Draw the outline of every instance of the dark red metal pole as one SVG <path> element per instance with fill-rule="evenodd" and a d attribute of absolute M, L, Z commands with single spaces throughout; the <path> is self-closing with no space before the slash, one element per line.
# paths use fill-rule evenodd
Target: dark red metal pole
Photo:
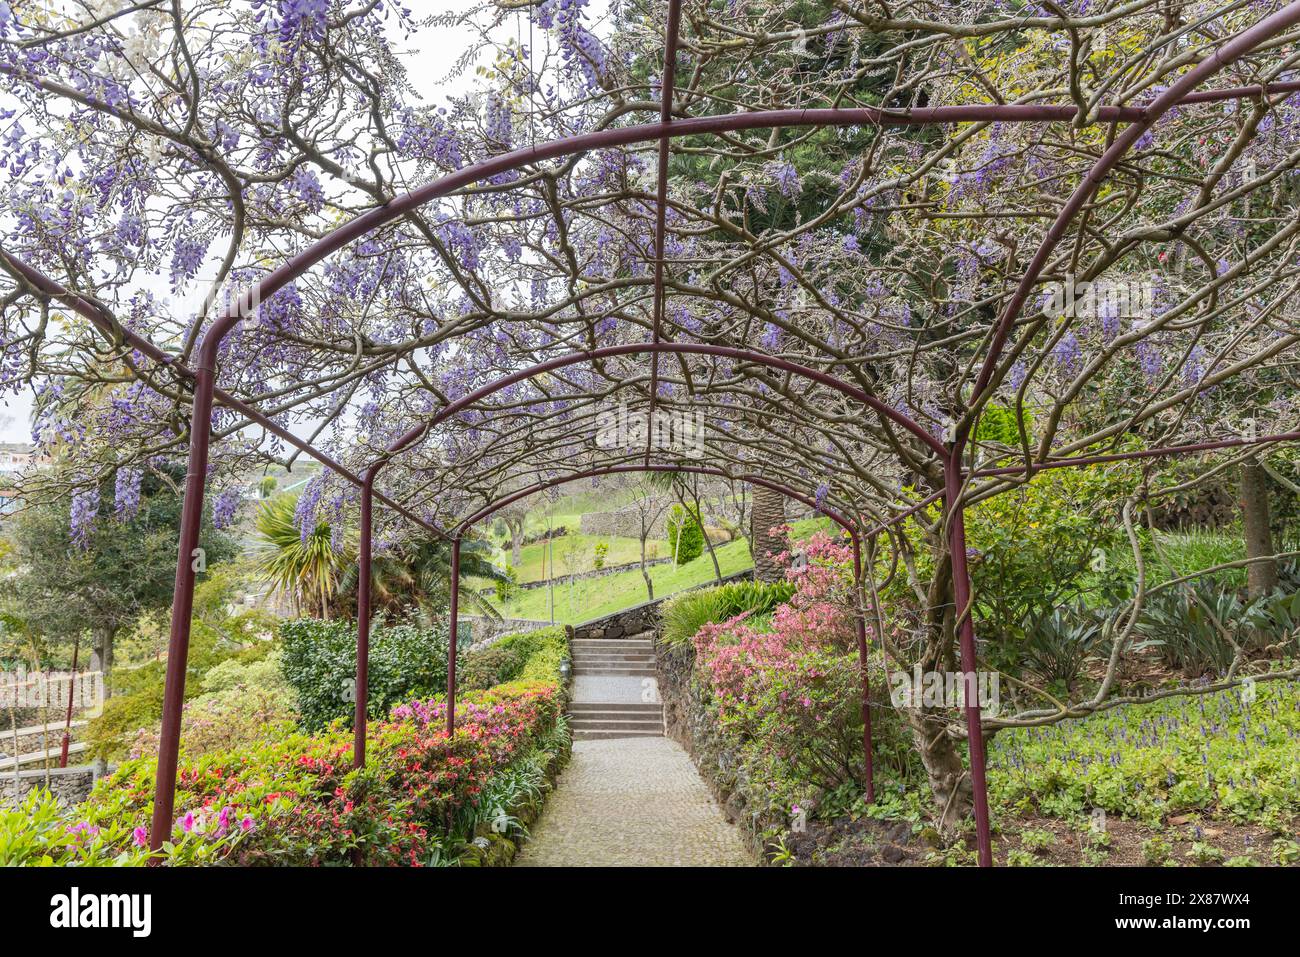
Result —
<path fill-rule="evenodd" d="M 366 470 L 361 493 L 358 565 L 357 633 L 354 723 L 354 747 L 353 766 L 358 769 L 365 765 L 368 701 L 368 663 L 371 611 L 372 577 L 372 519 L 374 470 Z"/>
<path fill-rule="evenodd" d="M 660 342 L 664 300 L 664 264 L 668 179 L 671 137 L 663 137 L 658 142 L 655 227 L 653 246 L 654 261 L 653 270 L 652 343 Z M 668 0 L 663 71 L 661 81 L 661 98 L 660 123 L 667 124 L 671 121 L 675 84 L 680 25 L 680 0 Z M 658 353 L 653 353 L 652 360 L 647 421 L 648 425 L 645 463 L 649 464 L 656 430 L 654 424 L 657 399 L 659 371 Z"/>
<path fill-rule="evenodd" d="M 859 537 L 856 531 L 849 529 L 853 550 L 853 561 L 856 639 L 859 660 L 862 691 L 861 709 L 863 722 L 863 746 L 865 761 L 866 803 L 874 803 L 873 741 L 871 719 L 871 704 L 869 674 L 869 659 L 866 632 L 862 558 Z"/>
<path fill-rule="evenodd" d="M 458 531 L 452 540 L 451 559 L 449 609 L 449 625 L 450 631 L 448 656 L 446 705 L 447 703 L 446 729 L 449 737 L 454 734 L 455 724 L 456 680 L 456 666 L 458 638 L 458 594 L 460 579 L 460 557 L 461 537 Z"/>
<path fill-rule="evenodd" d="M 60 763 L 60 768 L 67 768 L 70 744 L 70 726 L 73 710 L 75 685 L 78 661 L 80 632 L 74 638 L 74 648 L 70 673 L 68 699 L 65 721 L 65 729 L 62 739 Z"/>
<path fill-rule="evenodd" d="M 215 341 L 204 340 L 195 379 L 190 434 L 190 446 L 181 523 L 169 642 L 150 843 L 151 850 L 157 852 L 170 837 L 172 829 L 180 734 L 196 574 L 203 557 L 200 544 L 214 387 Z"/>
<path fill-rule="evenodd" d="M 947 512 L 948 535 L 962 669 L 965 681 L 965 709 L 979 860 L 980 867 L 992 866 L 991 842 L 987 794 L 985 745 L 983 739 L 977 675 L 977 659 L 971 602 L 972 592 L 967 559 L 963 507 L 961 497 L 963 479 L 961 465 L 954 454 L 945 461 L 945 501 Z"/>

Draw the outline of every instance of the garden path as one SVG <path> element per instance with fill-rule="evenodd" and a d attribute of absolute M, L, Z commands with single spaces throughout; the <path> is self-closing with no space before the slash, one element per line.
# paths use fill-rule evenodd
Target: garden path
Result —
<path fill-rule="evenodd" d="M 575 741 L 571 761 L 562 773 L 542 815 L 516 861 L 518 866 L 752 866 L 756 863 L 738 829 L 726 821 L 681 745 L 664 736 Z"/>
<path fill-rule="evenodd" d="M 622 865 L 627 866 L 752 866 L 755 862 L 738 828 L 728 823 L 682 747 L 663 735 L 662 706 L 658 700 L 650 632 L 627 639 L 574 642 L 574 691 L 569 710 L 575 740 L 572 757 L 516 862 L 522 866 Z"/>

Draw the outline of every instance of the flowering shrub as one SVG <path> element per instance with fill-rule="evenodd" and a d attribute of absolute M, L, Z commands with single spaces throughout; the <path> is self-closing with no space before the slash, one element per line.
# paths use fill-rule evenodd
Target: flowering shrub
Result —
<path fill-rule="evenodd" d="M 265 657 L 248 662 L 234 659 L 223 662 L 210 670 L 198 683 L 203 693 L 185 703 L 182 721 L 181 746 L 185 753 L 192 756 L 239 747 L 261 739 L 282 736 L 292 730 L 297 717 L 292 705 L 292 690 L 283 679 L 279 649 L 272 649 Z M 128 756 L 134 758 L 158 753 L 159 724 L 138 730 Z"/>
<path fill-rule="evenodd" d="M 148 861 L 148 829 L 142 825 L 132 826 L 129 821 L 107 821 L 96 824 L 63 808 L 48 790 L 39 789 L 31 791 L 17 809 L 0 809 L 0 866 L 140 866 Z M 213 827 L 199 830 L 191 813 L 188 828 L 182 826 L 175 840 L 165 843 L 162 852 L 163 860 L 172 865 L 210 863 L 227 854 L 253 829 L 252 817 L 245 817 L 240 825 L 230 819 L 229 809 L 223 809 L 224 817 Z"/>
<path fill-rule="evenodd" d="M 351 735 L 336 724 L 319 735 L 296 733 L 245 747 L 183 760 L 178 773 L 176 840 L 217 845 L 209 860 L 237 864 L 313 865 L 359 863 L 381 865 L 428 863 L 448 840 L 472 831 L 477 806 L 491 776 L 537 748 L 555 725 L 560 711 L 556 686 L 530 681 L 470 694 L 458 704 L 456 733 L 448 737 L 443 727 L 445 703 L 439 699 L 416 700 L 394 708 L 389 719 L 370 725 L 366 768 L 351 769 Z M 151 816 L 154 761 L 139 760 L 127 763 L 96 788 L 86 806 L 90 826 L 121 828 Z"/>
<path fill-rule="evenodd" d="M 700 627 L 693 638 L 697 672 L 707 688 L 721 728 L 740 741 L 751 779 L 767 782 L 774 803 L 788 805 L 863 780 L 861 677 L 855 634 L 850 548 L 820 532 L 801 545 L 804 562 L 792 563 L 793 547 L 776 556 L 795 588 L 788 600 L 775 606 L 766 627 L 756 626 L 750 612 Z M 908 753 L 901 721 L 877 720 L 876 749 L 894 757 Z M 876 687 L 884 686 L 883 675 L 873 660 L 870 668 Z M 887 720 L 894 712 L 878 707 L 877 713 Z"/>

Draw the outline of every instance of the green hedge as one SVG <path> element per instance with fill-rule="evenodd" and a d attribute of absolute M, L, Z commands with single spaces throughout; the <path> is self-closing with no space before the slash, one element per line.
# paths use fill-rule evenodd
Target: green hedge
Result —
<path fill-rule="evenodd" d="M 294 689 L 302 727 L 317 731 L 338 718 L 350 726 L 353 718 L 356 663 L 356 622 L 298 619 L 281 623 L 284 676 Z M 367 712 L 371 718 L 385 718 L 393 705 L 419 697 L 428 697 L 445 693 L 448 643 L 446 624 L 423 626 L 402 624 L 373 626 L 370 637 Z"/>
<path fill-rule="evenodd" d="M 464 654 L 458 664 L 458 686 L 465 690 L 484 689 L 515 680 L 558 682 L 560 661 L 568 656 L 568 642 L 564 627 L 554 626 L 533 631 L 514 633 L 503 636 L 488 647 Z"/>

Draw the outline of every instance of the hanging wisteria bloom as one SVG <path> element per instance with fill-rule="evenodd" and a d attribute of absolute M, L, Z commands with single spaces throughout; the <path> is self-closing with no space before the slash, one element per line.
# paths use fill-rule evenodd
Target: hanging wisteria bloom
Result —
<path fill-rule="evenodd" d="M 1053 348 L 1052 354 L 1058 370 L 1062 377 L 1068 378 L 1073 376 L 1079 371 L 1082 361 L 1082 352 L 1080 342 L 1075 332 L 1071 330 L 1061 337 Z"/>
<path fill-rule="evenodd" d="M 224 529 L 233 525 L 235 521 L 239 507 L 242 501 L 242 491 L 236 487 L 226 489 L 219 493 L 213 500 L 212 521 L 215 528 Z"/>
<path fill-rule="evenodd" d="M 115 514 L 119 521 L 129 521 L 135 518 L 140 506 L 141 488 L 143 473 L 139 468 L 125 467 L 118 468 L 115 480 Z"/>
<path fill-rule="evenodd" d="M 72 497 L 70 509 L 70 536 L 75 547 L 84 550 L 89 547 L 100 505 L 100 492 L 97 486 L 77 490 Z"/>

